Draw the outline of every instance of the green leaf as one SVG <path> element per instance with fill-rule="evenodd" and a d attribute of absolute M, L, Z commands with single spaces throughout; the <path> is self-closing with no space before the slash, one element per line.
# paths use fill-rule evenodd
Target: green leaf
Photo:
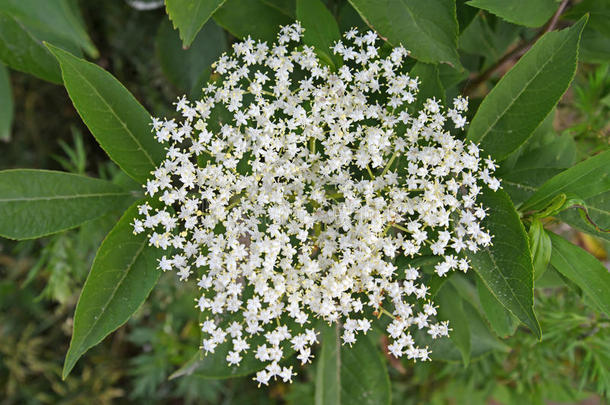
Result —
<path fill-rule="evenodd" d="M 341 344 L 340 332 L 337 327 L 324 325 L 322 329 L 322 349 L 318 359 L 318 365 L 316 371 L 315 405 L 346 405 L 350 404 L 371 405 L 377 405 L 390 404 L 390 382 L 386 367 L 382 361 L 378 350 L 370 341 L 369 337 L 359 335 L 356 342 L 350 347 Z"/>
<path fill-rule="evenodd" d="M 607 232 L 610 228 L 610 191 L 588 198 L 584 200 L 590 220 L 596 225 L 591 224 L 588 218 L 583 218 L 582 210 L 574 208 L 563 211 L 558 216 L 561 220 L 575 228 L 610 242 L 610 232 Z M 596 228 L 607 231 L 603 232 Z"/>
<path fill-rule="evenodd" d="M 46 44 L 60 63 L 65 86 L 74 105 L 85 123 L 98 142 L 112 160 L 132 178 L 141 183 L 145 183 L 150 174 L 164 158 L 163 148 L 155 139 L 151 133 L 151 116 L 124 86 L 109 73 L 97 65 L 78 58 L 67 52 L 51 45 Z"/>
<path fill-rule="evenodd" d="M 0 236 L 19 240 L 36 238 L 73 228 L 113 210 L 122 208 L 131 198 L 131 193 L 107 181 L 63 172 L 40 170 L 17 169 L 0 171 Z"/>
<path fill-rule="evenodd" d="M 227 0 L 221 8 L 214 14 L 214 20 L 221 26 L 238 38 L 246 38 L 248 35 L 255 39 L 266 41 L 270 43 L 275 41 L 280 27 L 292 23 L 293 19 L 278 9 L 261 0 Z"/>
<path fill-rule="evenodd" d="M 526 1 L 494 0 L 471 0 L 466 3 L 471 6 L 486 10 L 512 23 L 522 25 L 529 27 L 540 27 L 548 21 L 557 9 L 559 5 L 555 0 L 530 0 Z"/>
<path fill-rule="evenodd" d="M 75 311 L 73 333 L 68 352 L 65 361 L 62 375 L 65 379 L 81 356 L 89 349 L 96 345 L 112 332 L 124 324 L 143 303 L 156 283 L 160 275 L 157 263 L 162 254 L 162 250 L 149 245 L 145 234 L 134 235 L 132 223 L 137 214 L 137 207 L 144 201 L 139 201 L 132 205 L 104 239 L 95 257 L 93 264 L 82 291 Z"/>
<path fill-rule="evenodd" d="M 9 141 L 11 134 L 11 129 L 13 121 L 14 113 L 13 97 L 11 87 L 10 78 L 8 70 L 4 65 L 0 64 L 0 140 Z"/>
<path fill-rule="evenodd" d="M 517 207 L 533 195 L 544 182 L 561 172 L 561 169 L 553 168 L 528 168 L 521 170 L 517 169 L 504 174 L 501 181 L 503 189 L 508 193 L 511 199 Z"/>
<path fill-rule="evenodd" d="M 321 0 L 297 0 L 296 14 L 304 29 L 304 33 L 303 42 L 315 48 L 319 56 L 325 61 L 333 67 L 338 67 L 341 62 L 341 58 L 336 56 L 332 53 L 331 48 L 336 40 L 340 40 L 341 36 L 339 30 L 336 20 Z"/>
<path fill-rule="evenodd" d="M 479 277 L 477 277 L 476 282 L 479 300 L 483 311 L 491 327 L 497 335 L 504 338 L 513 335 L 518 325 L 518 321 L 491 293 Z"/>
<path fill-rule="evenodd" d="M 420 84 L 418 96 L 413 108 L 417 111 L 423 106 L 428 98 L 435 98 L 443 104 L 445 103 L 445 90 L 440 79 L 438 65 L 434 65 L 417 62 L 411 70 L 409 75 L 418 77 L 420 80 Z"/>
<path fill-rule="evenodd" d="M 522 211 L 541 209 L 551 202 L 556 196 L 562 193 L 567 194 L 573 194 L 580 198 L 585 200 L 608 191 L 610 191 L 610 151 L 606 151 L 590 158 L 556 175 L 547 181 L 525 202 L 521 208 Z"/>
<path fill-rule="evenodd" d="M 556 234 L 549 232 L 552 245 L 551 263 L 557 271 L 580 287 L 589 298 L 601 309 L 608 315 L 610 315 L 610 279 L 610 272 L 596 258 L 581 248 L 574 245 Z"/>
<path fill-rule="evenodd" d="M 538 279 L 547 269 L 550 259 L 552 247 L 550 238 L 546 232 L 540 219 L 534 218 L 531 223 L 528 235 L 530 242 L 534 272 L 534 280 Z"/>
<path fill-rule="evenodd" d="M 439 306 L 439 320 L 449 320 L 449 326 L 451 329 L 450 338 L 460 352 L 465 367 L 469 364 L 471 351 L 471 333 L 469 327 L 467 318 L 462 304 L 462 300 L 458 298 L 458 292 L 451 283 L 445 283 L 436 296 L 436 301 Z"/>
<path fill-rule="evenodd" d="M 165 20 L 160 24 L 156 39 L 157 54 L 163 71 L 167 78 L 179 89 L 196 96 L 211 73 L 211 65 L 227 48 L 227 43 L 224 31 L 211 20 L 206 23 L 188 50 L 183 50 L 177 32 L 173 30 L 169 21 Z"/>
<path fill-rule="evenodd" d="M 495 192 L 485 189 L 479 200 L 488 210 L 488 214 L 482 222 L 482 227 L 488 230 L 492 237 L 492 245 L 481 249 L 476 254 L 467 250 L 467 255 L 474 269 L 495 298 L 527 326 L 540 338 L 541 330 L 533 310 L 533 269 L 528 239 L 520 219 L 508 195 L 502 189 Z"/>
<path fill-rule="evenodd" d="M 469 127 L 467 139 L 480 144 L 483 150 L 497 160 L 502 160 L 524 143 L 550 112 L 567 89 L 575 73 L 579 38 L 583 27 L 586 22 L 586 16 L 571 27 L 557 32 L 549 32 L 539 39 L 534 45 L 497 84 L 482 102 Z"/>
<path fill-rule="evenodd" d="M 465 0 L 456 0 L 456 13 L 459 26 L 459 33 L 463 32 L 470 24 L 478 13 L 478 9 L 475 8 L 468 5 Z"/>
<path fill-rule="evenodd" d="M 458 22 L 457 22 L 455 1 L 449 0 L 348 0 L 367 23 L 373 27 L 381 36 L 393 45 L 402 44 L 406 49 L 410 50 L 414 58 L 426 63 L 447 63 L 456 67 L 461 67 L 457 50 Z"/>
<path fill-rule="evenodd" d="M 28 28 L 8 13 L 0 11 L 0 61 L 14 69 L 33 75 L 50 82 L 59 84 L 62 82 L 60 70 L 56 60 L 36 37 L 32 33 Z"/>
<path fill-rule="evenodd" d="M 341 404 L 341 346 L 340 331 L 338 325 L 326 326 L 322 329 L 321 337 L 322 343 L 317 364 L 315 384 L 315 405 L 337 404 Z"/>
<path fill-rule="evenodd" d="M 46 41 L 78 53 L 80 49 L 84 49 L 91 57 L 97 58 L 100 54 L 89 37 L 76 5 L 71 0 L 53 0 L 49 1 L 31 0 L 1 0 L 0 5 L 0 11 L 7 12 L 31 30 L 39 41 Z"/>
<path fill-rule="evenodd" d="M 170 19 L 172 20 L 174 28 L 178 29 L 180 33 L 180 37 L 185 48 L 188 48 L 193 42 L 198 33 L 214 13 L 221 7 L 225 0 L 166 0 L 166 9 Z"/>

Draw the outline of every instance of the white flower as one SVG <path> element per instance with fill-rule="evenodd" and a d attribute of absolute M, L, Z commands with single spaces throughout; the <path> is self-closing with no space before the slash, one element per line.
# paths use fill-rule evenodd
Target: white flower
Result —
<path fill-rule="evenodd" d="M 375 33 L 361 34 L 354 28 L 331 48 L 343 64 L 336 73 L 318 61 L 313 48 L 299 45 L 303 31 L 298 23 L 281 28 L 277 44 L 271 46 L 249 39 L 234 45 L 234 54 L 224 54 L 213 66 L 219 79 L 203 89 L 203 98 L 193 104 L 183 97 L 176 104 L 181 121 L 154 119 L 155 138 L 166 146 L 166 158 L 153 173 L 145 188 L 148 195 L 165 206 L 154 209 L 145 202 L 133 224 L 134 232 L 148 234 L 150 244 L 161 249 L 174 248 L 158 261 L 162 271 L 175 270 L 181 281 L 196 275 L 203 294 L 195 301 L 207 318 L 202 325 L 202 350 L 213 354 L 219 345 L 227 345 L 226 362 L 237 366 L 248 354 L 266 365 L 254 379 L 265 386 L 272 379 L 292 380 L 293 370 L 278 366 L 289 345 L 303 364 L 311 361 L 317 335 L 312 326 L 318 318 L 342 328 L 342 343 L 352 345 L 373 327 L 373 314 L 386 314 L 394 319 L 387 327 L 392 355 L 428 361 L 429 349 L 418 347 L 409 330 L 424 329 L 434 338 L 449 334 L 448 322 L 439 321 L 418 268 L 397 264 L 428 251 L 440 257 L 434 271 L 441 277 L 455 270 L 467 271 L 470 266 L 462 252 L 491 244 L 491 237 L 480 224 L 487 212 L 476 200 L 484 184 L 495 191 L 501 184 L 493 176 L 495 162 L 482 159 L 478 147 L 455 138 L 446 127 L 450 121 L 458 129 L 466 125 L 467 99 L 458 96 L 448 110 L 435 99 L 426 99 L 420 112 L 411 105 L 417 97 L 419 79 L 409 75 L 403 65 L 408 52 L 400 46 L 381 58 Z"/>

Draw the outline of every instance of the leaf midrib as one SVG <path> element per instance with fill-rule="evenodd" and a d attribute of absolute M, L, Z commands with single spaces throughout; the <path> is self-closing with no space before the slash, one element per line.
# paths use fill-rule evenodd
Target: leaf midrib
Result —
<path fill-rule="evenodd" d="M 571 39 L 569 34 L 560 46 L 559 46 L 557 51 L 553 53 L 552 57 L 546 60 L 536 72 L 531 79 L 527 81 L 523 87 L 513 99 L 510 102 L 506 108 L 499 114 L 495 117 L 497 118 L 492 123 L 487 125 L 487 129 L 485 131 L 477 141 L 477 142 L 481 143 L 490 132 L 497 123 L 506 113 L 514 104 L 517 99 L 524 93 L 531 82 L 535 80 L 543 69 L 550 63 L 554 60 L 556 56 L 569 40 Z M 496 89 L 506 80 L 508 80 L 506 74 L 495 87 L 492 91 Z M 490 91 L 489 97 L 492 93 Z"/>
<path fill-rule="evenodd" d="M 116 192 L 114 193 L 92 193 L 88 194 L 68 195 L 49 196 L 41 197 L 30 197 L 8 198 L 0 198 L 0 203 L 9 202 L 17 202 L 40 201 L 61 200 L 78 199 L 99 197 L 122 196 L 124 195 L 127 196 L 131 194 L 128 192 Z"/>
<path fill-rule="evenodd" d="M 87 340 L 92 333 L 96 326 L 101 320 L 107 308 L 113 300 L 117 292 L 121 286 L 127 276 L 130 272 L 134 264 L 141 254 L 146 245 L 146 240 L 141 242 L 141 245 L 133 256 L 132 260 L 130 262 L 126 267 L 120 279 L 116 284 L 112 291 L 111 295 L 102 307 L 101 310 L 85 335 L 81 338 L 78 346 L 78 350 L 81 351 Z M 79 353 L 76 359 L 78 359 L 82 353 Z M 83 289 L 85 289 L 86 283 Z M 94 263 L 95 266 L 95 260 Z"/>
<path fill-rule="evenodd" d="M 596 164 L 587 170 L 571 181 L 559 187 L 551 187 L 554 186 L 553 182 L 557 182 L 557 179 L 561 180 L 561 177 L 568 177 L 569 173 L 568 172 L 570 169 L 560 173 L 550 179 L 546 182 L 538 189 L 537 193 L 541 193 L 547 189 L 553 189 L 554 191 L 548 196 L 544 198 L 538 197 L 538 200 L 534 200 L 535 194 L 524 204 L 524 207 L 529 207 L 534 206 L 538 204 L 543 201 L 550 199 L 559 194 L 566 188 L 578 182 L 582 178 L 589 175 L 592 172 L 596 171 L 599 167 L 604 165 Z M 610 151 L 590 158 L 592 159 L 603 156 L 606 154 L 610 155 Z M 583 163 L 583 164 L 588 161 L 586 159 Z M 591 196 L 587 198 L 595 197 L 596 196 Z M 598 195 L 603 193 L 599 193 Z"/>
<path fill-rule="evenodd" d="M 156 166 L 155 162 L 142 145 L 138 139 L 135 135 L 112 107 L 106 100 L 99 92 L 95 86 L 89 81 L 87 77 L 82 74 L 79 70 L 76 65 L 72 64 L 70 60 L 66 58 L 62 58 L 63 62 L 68 63 L 73 69 L 86 83 L 101 100 L 114 117 L 116 118 L 124 129 L 129 135 L 137 147 L 137 151 L 142 151 L 142 152 L 154 168 Z M 99 68 L 96 64 L 95 66 Z"/>

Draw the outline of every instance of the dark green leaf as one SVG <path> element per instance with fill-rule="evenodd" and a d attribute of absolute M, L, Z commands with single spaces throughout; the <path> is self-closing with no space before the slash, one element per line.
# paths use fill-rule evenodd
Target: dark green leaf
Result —
<path fill-rule="evenodd" d="M 610 62 L 610 37 L 603 34 L 598 31 L 591 28 L 585 28 L 582 35 L 581 44 L 579 52 L 579 61 L 589 63 L 606 63 Z"/>
<path fill-rule="evenodd" d="M 276 9 L 287 16 L 293 19 L 296 18 L 296 0 L 261 0 L 266 4 Z"/>
<path fill-rule="evenodd" d="M 538 279 L 547 269 L 550 259 L 552 247 L 550 239 L 548 235 L 545 231 L 542 223 L 540 219 L 534 218 L 531 223 L 528 235 L 530 242 L 534 272 L 534 280 Z"/>
<path fill-rule="evenodd" d="M 174 28 L 179 29 L 180 37 L 185 48 L 188 48 L 193 42 L 198 33 L 214 13 L 221 7 L 225 0 L 166 0 L 166 9 L 170 19 L 172 20 Z"/>
<path fill-rule="evenodd" d="M 0 5 L 0 11 L 4 11 L 13 16 L 30 30 L 39 41 L 47 41 L 61 47 L 78 53 L 82 47 L 91 57 L 97 58 L 100 54 L 89 37 L 77 8 L 72 5 L 70 0 L 55 0 L 51 1 L 29 0 L 1 0 Z"/>
<path fill-rule="evenodd" d="M 483 70 L 489 67 L 504 55 L 509 46 L 513 44 L 518 37 L 522 29 L 514 25 L 501 20 L 495 21 L 493 25 L 489 21 L 489 17 L 481 14 L 479 14 L 474 20 L 462 33 L 459 38 L 458 45 L 461 50 L 473 55 L 478 55 L 484 58 L 484 62 L 479 69 Z"/>
<path fill-rule="evenodd" d="M 457 51 L 458 25 L 456 15 L 455 1 L 445 0 L 350 0 L 350 2 L 362 17 L 366 21 L 383 37 L 393 45 L 401 44 L 407 49 L 411 51 L 414 58 L 426 63 L 448 63 L 456 67 L 461 67 Z"/>
<path fill-rule="evenodd" d="M 610 279 L 610 272 L 596 258 L 581 248 L 553 233 L 549 233 L 552 244 L 552 248 L 551 263 L 553 267 L 568 279 L 577 284 L 592 301 L 608 315 L 610 315 Z"/>
<path fill-rule="evenodd" d="M 227 0 L 214 16 L 215 21 L 235 36 L 239 38 L 246 38 L 248 35 L 255 39 L 259 39 L 270 43 L 275 41 L 280 27 L 292 23 L 293 19 L 276 8 L 261 0 Z"/>
<path fill-rule="evenodd" d="M 339 12 L 338 19 L 339 27 L 341 32 L 346 32 L 352 28 L 356 28 L 362 32 L 364 32 L 369 29 L 369 28 L 355 9 L 348 2 L 344 3 Z"/>
<path fill-rule="evenodd" d="M 610 0 L 585 0 L 571 6 L 563 15 L 562 18 L 571 19 L 576 19 L 581 18 L 584 14 L 589 14 L 589 22 L 583 31 L 579 53 L 579 60 L 583 62 L 592 63 L 605 63 L 610 62 Z"/>
<path fill-rule="evenodd" d="M 511 199 L 517 207 L 533 195 L 544 182 L 561 172 L 563 169 L 551 168 L 531 168 L 521 170 L 517 169 L 502 175 L 502 186 L 509 195 Z"/>
<path fill-rule="evenodd" d="M 301 23 L 305 30 L 303 39 L 304 43 L 313 47 L 321 58 L 335 68 L 341 63 L 341 58 L 336 56 L 332 53 L 331 48 L 335 42 L 341 38 L 337 22 L 330 12 L 322 2 L 321 0 L 297 0 L 297 6 L 296 10 L 297 18 Z"/>
<path fill-rule="evenodd" d="M 541 338 L 541 330 L 533 310 L 533 269 L 528 239 L 520 219 L 508 195 L 502 189 L 495 192 L 485 189 L 479 201 L 488 209 L 488 214 L 482 224 L 483 228 L 488 230 L 493 237 L 492 241 L 493 245 L 483 248 L 476 253 L 468 251 L 467 255 L 473 267 L 491 293 L 510 311 L 534 332 L 537 336 Z"/>
<path fill-rule="evenodd" d="M 476 282 L 479 300 L 483 311 L 492 328 L 497 335 L 501 337 L 505 337 L 513 335 L 518 325 L 518 320 L 494 297 L 478 276 Z"/>
<path fill-rule="evenodd" d="M 546 23 L 554 13 L 558 7 L 558 3 L 554 0 L 532 0 L 524 1 L 490 0 L 471 0 L 466 3 L 471 6 L 486 10 L 512 23 L 532 27 L 539 27 Z"/>
<path fill-rule="evenodd" d="M 12 93 L 9 73 L 7 69 L 4 65 L 0 64 L 0 141 L 2 140 L 6 141 L 10 139 L 14 112 L 13 97 Z"/>
<path fill-rule="evenodd" d="M 0 171 L 0 236 L 20 240 L 40 237 L 75 227 L 115 209 L 123 209 L 130 199 L 131 193 L 107 181 L 61 172 L 38 170 L 19 169 Z"/>
<path fill-rule="evenodd" d="M 548 204 L 558 195 L 562 193 L 567 194 L 572 194 L 580 198 L 585 200 L 608 191 L 610 191 L 610 151 L 606 151 L 590 158 L 556 175 L 544 183 L 523 205 L 521 209 L 523 211 L 543 208 Z"/>
<path fill-rule="evenodd" d="M 75 311 L 73 333 L 62 374 L 65 379 L 80 357 L 90 348 L 96 345 L 108 335 L 126 322 L 145 300 L 161 275 L 157 263 L 163 250 L 149 246 L 147 238 L 144 234 L 134 235 L 132 223 L 137 214 L 137 207 L 142 201 L 133 204 L 126 212 L 106 237 L 98 251 L 84 286 Z"/>
<path fill-rule="evenodd" d="M 440 79 L 438 65 L 433 65 L 420 62 L 417 62 L 411 70 L 409 74 L 413 77 L 415 76 L 419 78 L 420 83 L 418 96 L 413 108 L 418 111 L 425 103 L 428 98 L 435 98 L 443 104 L 445 103 L 445 91 Z"/>
<path fill-rule="evenodd" d="M 498 83 L 483 101 L 473 119 L 469 129 L 467 139 L 481 144 L 482 148 L 496 160 L 502 160 L 524 143 L 551 111 L 568 87 L 575 73 L 579 38 L 583 27 L 586 22 L 586 16 L 573 26 L 558 32 L 549 32 L 537 41 L 534 45 Z"/>
<path fill-rule="evenodd" d="M 169 21 L 164 20 L 160 25 L 156 40 L 157 53 L 164 73 L 171 82 L 180 90 L 196 95 L 200 91 L 203 84 L 208 79 L 211 72 L 211 64 L 227 49 L 227 43 L 224 31 L 211 20 L 206 23 L 188 50 L 183 50 L 177 32 L 171 28 Z"/>
<path fill-rule="evenodd" d="M 340 331 L 334 326 L 323 326 L 322 333 L 322 347 L 316 372 L 316 382 L 315 405 L 346 405 L 350 404 L 373 405 L 390 404 L 390 383 L 386 367 L 382 361 L 378 350 L 370 341 L 369 337 L 359 335 L 356 342 L 351 347 L 341 345 Z"/>
<path fill-rule="evenodd" d="M 57 84 L 61 83 L 61 73 L 56 60 L 36 37 L 20 22 L 8 13 L 0 11 L 0 61 L 14 69 L 27 73 Z"/>
<path fill-rule="evenodd" d="M 439 306 L 438 312 L 440 320 L 448 320 L 451 331 L 449 336 L 452 341 L 460 352 L 464 365 L 467 366 L 470 360 L 471 346 L 471 335 L 466 315 L 461 301 L 458 297 L 458 293 L 451 283 L 445 283 L 436 296 L 436 302 Z"/>
<path fill-rule="evenodd" d="M 553 135 L 554 138 L 549 142 L 544 142 L 538 147 L 524 152 L 519 158 L 516 163 L 515 168 L 519 169 L 536 168 L 566 168 L 571 166 L 575 163 L 577 149 L 575 141 L 569 135 L 559 136 Z"/>
<path fill-rule="evenodd" d="M 459 26 L 459 33 L 463 32 L 469 25 L 473 20 L 477 14 L 479 10 L 477 8 L 470 6 L 466 4 L 466 0 L 456 0 L 456 13 Z"/>
<path fill-rule="evenodd" d="M 603 34 L 607 37 L 610 37 L 610 0 L 584 0 L 579 2 L 568 9 L 562 16 L 563 18 L 576 20 L 589 13 L 589 21 L 588 26 Z"/>
<path fill-rule="evenodd" d="M 65 86 L 72 101 L 81 117 L 96 139 L 112 160 L 137 182 L 144 183 L 164 157 L 163 147 L 157 142 L 151 133 L 151 116 L 124 86 L 109 73 L 98 66 L 76 57 L 69 53 L 51 45 L 47 45 L 60 62 Z"/>

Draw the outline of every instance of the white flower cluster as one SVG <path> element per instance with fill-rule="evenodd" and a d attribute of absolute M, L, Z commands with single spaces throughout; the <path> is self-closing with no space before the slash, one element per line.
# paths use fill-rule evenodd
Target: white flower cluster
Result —
<path fill-rule="evenodd" d="M 341 325 L 343 343 L 354 344 L 357 334 L 369 331 L 375 318 L 382 313 L 392 318 L 386 330 L 392 341 L 388 349 L 394 355 L 427 361 L 429 349 L 418 347 L 409 331 L 423 328 L 434 338 L 448 334 L 448 323 L 435 320 L 436 308 L 427 298 L 428 287 L 421 282 L 420 268 L 400 268 L 394 263 L 400 254 L 409 258 L 432 254 L 441 258 L 434 270 L 440 277 L 453 270 L 467 271 L 469 263 L 459 252 L 489 245 L 492 238 L 479 224 L 487 213 L 476 200 L 484 183 L 495 191 L 500 183 L 493 176 L 494 162 L 481 159 L 477 145 L 463 143 L 444 128 L 449 117 L 457 129 L 465 126 L 466 99 L 458 97 L 446 113 L 435 99 L 426 100 L 421 111 L 412 111 L 418 88 L 418 78 L 409 76 L 403 65 L 409 52 L 398 46 L 382 57 L 376 34 L 351 31 L 331 49 L 343 62 L 336 71 L 320 63 L 313 48 L 300 44 L 303 30 L 298 23 L 283 28 L 274 46 L 248 39 L 235 45 L 233 55 L 224 55 L 213 66 L 219 79 L 205 88 L 202 99 L 192 104 L 182 97 L 176 105 L 184 120 L 153 120 L 157 140 L 167 145 L 167 156 L 146 185 L 146 193 L 163 203 L 160 209 L 144 203 L 134 224 L 135 233 L 146 232 L 152 245 L 169 250 L 158 265 L 165 271 L 174 270 L 182 281 L 195 274 L 203 292 L 196 305 L 208 315 L 202 326 L 204 352 L 213 353 L 224 345 L 228 364 L 237 366 L 250 351 L 267 366 L 255 376 L 258 383 L 267 384 L 272 377 L 291 381 L 293 369 L 278 365 L 285 352 L 295 350 L 303 363 L 311 361 L 317 320 Z"/>

